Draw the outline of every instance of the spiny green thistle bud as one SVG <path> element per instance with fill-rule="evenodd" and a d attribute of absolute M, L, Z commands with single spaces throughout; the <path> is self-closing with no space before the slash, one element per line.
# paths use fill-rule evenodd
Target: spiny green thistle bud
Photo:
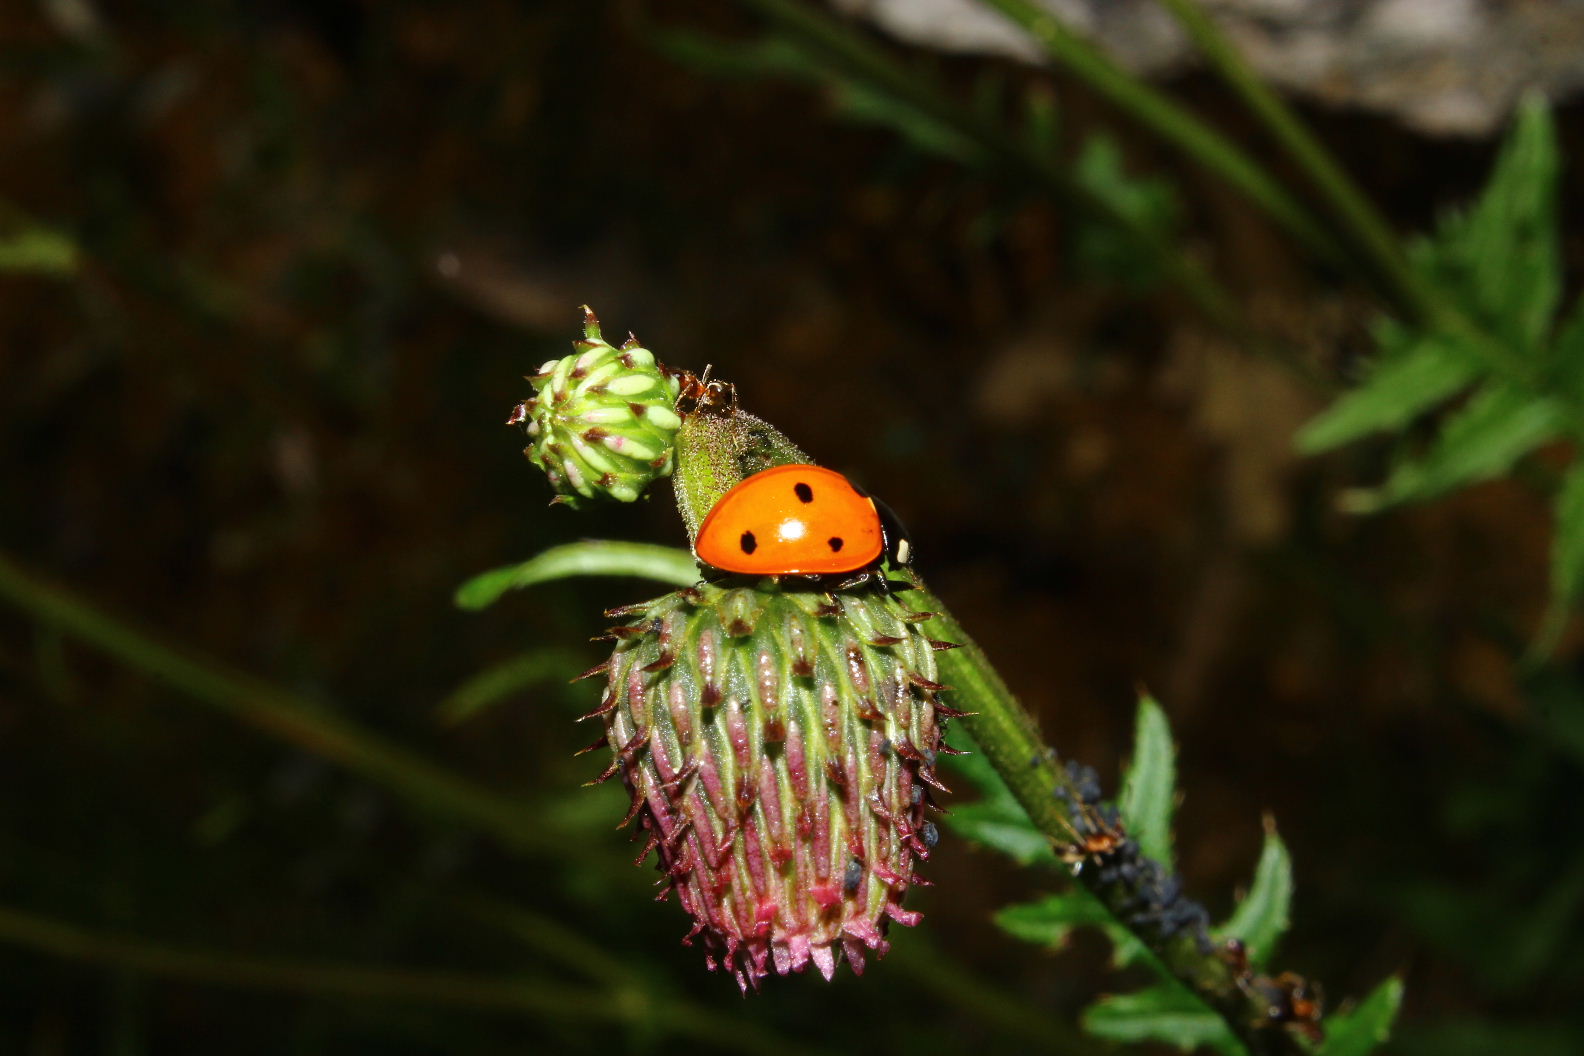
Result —
<path fill-rule="evenodd" d="M 842 956 L 861 974 L 865 949 L 881 955 L 889 922 L 916 924 L 919 915 L 902 907 L 904 893 L 916 882 L 914 859 L 925 859 L 938 838 L 928 816 L 944 717 L 958 714 L 940 703 L 934 651 L 953 646 L 929 639 L 918 627 L 934 614 L 911 612 L 888 593 L 793 590 L 767 578 L 753 588 L 706 583 L 608 614 L 626 622 L 613 630 L 614 656 L 588 673 L 608 675 L 600 708 L 615 760 L 599 780 L 620 774 L 634 797 L 630 813 L 649 835 L 640 862 L 657 850 L 664 881 L 695 922 L 685 942 L 702 936 L 708 965 L 731 972 L 745 991 L 768 974 L 802 971 L 812 962 L 828 980 Z"/>
<path fill-rule="evenodd" d="M 576 506 L 585 498 L 605 497 L 634 502 L 653 480 L 671 475 L 674 464 L 674 436 L 681 423 L 674 409 L 679 384 L 658 365 L 653 354 L 631 336 L 619 349 L 603 340 L 597 316 L 584 306 L 584 338 L 573 341 L 574 355 L 545 363 L 531 380 L 536 394 L 516 407 L 506 424 L 524 424 L 531 441 L 524 454 L 546 474 L 557 495 L 554 501 Z"/>

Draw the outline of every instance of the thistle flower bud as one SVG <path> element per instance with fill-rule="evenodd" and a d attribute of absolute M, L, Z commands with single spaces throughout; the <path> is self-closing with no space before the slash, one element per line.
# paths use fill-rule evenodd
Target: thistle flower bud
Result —
<path fill-rule="evenodd" d="M 613 658 L 589 673 L 607 673 L 607 686 L 599 709 L 615 759 L 600 781 L 619 773 L 634 797 L 627 821 L 636 818 L 648 840 L 639 862 L 657 850 L 664 883 L 695 921 L 686 941 L 702 938 L 709 968 L 730 971 L 744 991 L 770 973 L 802 972 L 811 962 L 829 979 L 842 956 L 861 974 L 866 950 L 883 954 L 888 923 L 915 924 L 919 915 L 903 908 L 903 895 L 916 882 L 915 860 L 928 858 L 937 830 L 927 818 L 945 716 L 957 714 L 939 703 L 934 650 L 951 647 L 930 639 L 918 629 L 932 614 L 910 612 L 887 593 L 793 591 L 767 579 L 753 588 L 706 583 L 609 614 L 624 621 L 610 632 L 616 643 Z"/>
<path fill-rule="evenodd" d="M 537 392 L 514 409 L 507 424 L 523 424 L 531 441 L 524 454 L 547 474 L 559 502 L 576 506 L 584 499 L 606 497 L 625 502 L 635 501 L 651 481 L 671 474 L 674 464 L 674 436 L 681 423 L 674 409 L 679 386 L 657 364 L 654 355 L 631 336 L 619 349 L 603 340 L 596 315 L 584 306 L 584 337 L 573 342 L 574 355 L 545 363 L 531 380 Z"/>

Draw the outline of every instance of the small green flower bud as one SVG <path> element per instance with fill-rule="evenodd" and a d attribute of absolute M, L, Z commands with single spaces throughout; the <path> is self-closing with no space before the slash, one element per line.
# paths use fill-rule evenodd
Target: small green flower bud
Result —
<path fill-rule="evenodd" d="M 531 441 L 524 454 L 546 474 L 558 497 L 553 501 L 576 505 L 584 499 L 604 497 L 632 503 L 653 480 L 671 475 L 674 465 L 674 438 L 681 421 L 674 408 L 679 385 L 632 336 L 619 349 L 602 339 L 598 318 L 585 306 L 584 338 L 574 341 L 574 355 L 545 363 L 531 380 L 537 392 L 515 409 L 507 424 L 523 424 Z"/>
<path fill-rule="evenodd" d="M 949 645 L 929 639 L 918 627 L 933 614 L 911 612 L 888 593 L 785 590 L 769 578 L 753 588 L 706 583 L 609 614 L 621 618 L 613 658 L 590 672 L 608 678 L 600 714 L 615 758 L 602 779 L 620 774 L 633 796 L 632 810 L 667 882 L 695 923 L 687 939 L 702 938 L 709 966 L 730 972 L 745 990 L 770 973 L 800 972 L 812 964 L 829 979 L 842 958 L 861 973 L 866 953 L 883 954 L 888 923 L 915 924 L 920 914 L 902 908 L 904 893 L 917 882 L 914 860 L 928 858 L 937 833 L 928 816 L 944 717 L 954 713 L 940 703 L 934 652 Z"/>

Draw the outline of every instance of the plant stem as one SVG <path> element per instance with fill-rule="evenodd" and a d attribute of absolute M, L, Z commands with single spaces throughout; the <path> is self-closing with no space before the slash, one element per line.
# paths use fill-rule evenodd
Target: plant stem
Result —
<path fill-rule="evenodd" d="M 1237 300 L 1200 264 L 1109 200 L 1081 184 L 1051 158 L 954 101 L 924 76 L 903 66 L 835 19 L 798 0 L 739 0 L 798 37 L 817 46 L 854 73 L 984 149 L 990 157 L 1001 159 L 1022 179 L 1105 221 L 1127 238 L 1188 296 L 1198 311 L 1217 326 L 1243 335 L 1248 328 Z M 1305 228 L 1301 215 L 1283 207 L 1280 187 L 1267 180 L 1262 183 L 1261 197 L 1299 228 Z M 1316 238 L 1324 238 L 1317 228 L 1312 230 Z"/>
<path fill-rule="evenodd" d="M 1282 185 L 1238 146 L 1166 96 L 1121 68 L 1106 54 L 1068 29 L 1050 11 L 1031 0 L 981 0 L 1030 34 L 1059 63 L 1118 107 L 1248 197 L 1312 252 L 1333 264 L 1343 263 L 1345 254 L 1327 231 Z"/>
<path fill-rule="evenodd" d="M 568 842 L 545 830 L 525 805 L 493 792 L 323 710 L 307 700 L 204 657 L 182 653 L 138 631 L 72 593 L 26 572 L 8 557 L 0 553 L 0 598 L 31 614 L 36 619 L 85 642 L 229 716 L 281 740 L 339 764 L 425 808 L 459 818 L 492 833 L 513 847 L 564 856 Z"/>
<path fill-rule="evenodd" d="M 1044 745 L 1031 715 L 1015 698 L 979 648 L 936 596 L 921 586 L 906 595 L 910 604 L 937 614 L 930 624 L 932 632 L 961 646 L 937 656 L 942 678 L 952 687 L 955 703 L 971 713 L 960 720 L 1035 826 L 1056 844 L 1072 843 L 1078 819 L 1070 815 L 1067 803 L 1082 802 L 1075 793 L 1065 800 L 1054 793 L 1060 787 L 1073 791 L 1071 780 L 1055 751 Z M 1167 970 L 1221 1016 L 1253 1056 L 1298 1056 L 1308 1051 L 1300 1039 L 1271 1018 L 1271 1006 L 1253 990 L 1245 991 L 1229 962 L 1202 948 L 1195 935 L 1184 932 L 1164 942 L 1132 926 L 1124 915 L 1115 912 L 1124 893 L 1099 881 L 1095 870 L 1083 870 L 1077 877 L 1114 915 L 1118 924 L 1129 930 L 1147 946 Z"/>
<path fill-rule="evenodd" d="M 1429 324 L 1445 324 L 1448 312 L 1440 297 L 1411 269 L 1394 231 L 1320 140 L 1303 123 L 1285 102 L 1259 78 L 1229 39 L 1194 0 L 1158 0 L 1176 18 L 1212 66 L 1301 169 L 1334 212 L 1378 276 L 1388 297 L 1403 310 Z M 1019 0 L 987 0 L 997 6 Z"/>
<path fill-rule="evenodd" d="M 616 1022 L 660 1026 L 668 1033 L 717 1044 L 728 1050 L 778 1056 L 810 1052 L 741 1023 L 715 1016 L 684 1002 L 650 1002 L 644 994 L 626 989 L 601 990 L 571 987 L 541 979 L 404 969 L 300 959 L 243 956 L 219 952 L 181 949 L 90 931 L 60 921 L 0 906 L 0 942 L 49 956 L 210 985 L 279 991 L 309 996 L 420 1003 L 527 1014 L 537 1018 L 590 1023 Z"/>

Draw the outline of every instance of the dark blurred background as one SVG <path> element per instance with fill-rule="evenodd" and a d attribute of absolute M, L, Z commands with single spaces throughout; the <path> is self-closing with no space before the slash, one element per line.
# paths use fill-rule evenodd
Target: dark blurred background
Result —
<path fill-rule="evenodd" d="M 1584 1048 L 1584 707 L 1577 627 L 1541 669 L 1518 663 L 1547 600 L 1548 502 L 1520 477 L 1369 519 L 1337 512 L 1341 491 L 1380 479 L 1382 446 L 1305 461 L 1291 439 L 1367 355 L 1372 302 L 1345 278 L 1313 268 L 1241 200 L 1062 77 L 994 58 L 933 56 L 854 30 L 967 95 L 989 75 L 1011 92 L 1049 92 L 1071 137 L 1108 129 L 1128 170 L 1170 181 L 1184 239 L 1303 369 L 1296 372 L 1219 335 L 1171 291 L 1142 280 L 1073 211 L 838 111 L 829 92 L 733 66 L 700 39 L 755 40 L 761 23 L 737 6 L 695 2 L 40 2 L 0 7 L 0 223 L 44 241 L 40 266 L 0 273 L 0 551 L 148 634 L 259 677 L 509 796 L 567 845 L 517 850 L 211 708 L 9 606 L 0 609 L 0 907 L 130 943 L 415 972 L 488 973 L 685 1010 L 608 1022 L 569 1001 L 521 1013 L 482 1009 L 437 985 L 398 1001 L 244 986 L 213 964 L 184 978 L 0 943 L 0 1053 L 499 1053 L 533 1051 L 1103 1051 L 1074 1026 L 1084 1003 L 1119 985 L 1098 939 L 1052 954 L 1019 945 L 989 922 L 994 909 L 1051 884 L 948 836 L 914 902 L 927 918 L 863 979 L 776 979 L 749 1001 L 679 944 L 683 914 L 649 899 L 652 872 L 630 868 L 619 789 L 578 787 L 604 764 L 572 757 L 593 691 L 563 680 L 599 659 L 600 610 L 660 591 L 637 581 L 571 581 L 520 593 L 481 615 L 456 611 L 451 592 L 467 576 L 582 536 L 686 543 L 669 498 L 579 513 L 556 507 L 503 421 L 539 362 L 564 354 L 587 301 L 617 335 L 632 329 L 666 361 L 733 379 L 746 406 L 888 499 L 912 529 L 922 570 L 1038 714 L 1052 743 L 1113 781 L 1128 748 L 1137 687 L 1159 695 L 1181 743 L 1178 848 L 1187 885 L 1221 916 L 1251 872 L 1268 811 L 1293 851 L 1296 921 L 1277 962 L 1324 982 L 1332 1003 L 1405 973 L 1401 1052 L 1574 1053 Z M 1301 102 L 1303 113 L 1403 231 L 1421 230 L 1484 182 L 1495 138 L 1433 139 L 1387 115 Z M 436 708 L 481 670 L 544 671 L 462 723 L 441 722 Z M 1257 150 L 1256 132 L 1220 86 L 1191 70 L 1168 82 L 1175 95 Z M 1565 170 L 1569 274 L 1584 260 L 1584 169 Z M 1569 158 L 1584 157 L 1584 107 L 1557 112 Z"/>

